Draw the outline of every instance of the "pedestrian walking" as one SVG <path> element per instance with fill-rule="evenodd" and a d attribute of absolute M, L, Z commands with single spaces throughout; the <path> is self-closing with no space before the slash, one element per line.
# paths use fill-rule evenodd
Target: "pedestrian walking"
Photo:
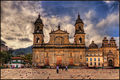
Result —
<path fill-rule="evenodd" d="M 59 73 L 59 66 L 56 67 L 57 73 Z"/>
<path fill-rule="evenodd" d="M 66 72 L 68 70 L 68 66 L 66 66 L 65 68 Z"/>
<path fill-rule="evenodd" d="M 61 69 L 62 67 L 62 70 L 64 70 L 64 66 L 62 65 Z"/>

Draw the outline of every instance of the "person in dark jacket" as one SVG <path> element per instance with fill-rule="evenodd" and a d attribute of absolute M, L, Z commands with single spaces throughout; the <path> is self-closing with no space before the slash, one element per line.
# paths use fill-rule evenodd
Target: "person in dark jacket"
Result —
<path fill-rule="evenodd" d="M 67 71 L 68 70 L 68 66 L 66 64 L 65 70 Z"/>
<path fill-rule="evenodd" d="M 63 64 L 61 68 L 62 68 L 63 71 L 64 69 L 64 65 Z"/>
<path fill-rule="evenodd" d="M 57 66 L 56 69 L 57 73 L 59 73 L 59 66 Z"/>

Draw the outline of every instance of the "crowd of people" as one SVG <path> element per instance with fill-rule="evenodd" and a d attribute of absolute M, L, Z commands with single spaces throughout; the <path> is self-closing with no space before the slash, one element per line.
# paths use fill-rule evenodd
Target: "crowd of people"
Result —
<path fill-rule="evenodd" d="M 64 71 L 68 71 L 68 66 L 64 66 L 58 65 L 56 67 L 56 72 L 59 73 L 59 69 L 65 70 L 64 69 L 66 70 Z"/>

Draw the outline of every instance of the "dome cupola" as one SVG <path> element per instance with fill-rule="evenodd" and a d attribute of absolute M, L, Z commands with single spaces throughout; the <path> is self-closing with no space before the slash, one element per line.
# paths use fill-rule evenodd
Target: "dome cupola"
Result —
<path fill-rule="evenodd" d="M 43 23 L 40 17 L 40 14 L 39 14 L 37 19 L 36 20 L 34 24 L 40 23 L 38 24 L 43 24 Z"/>
<path fill-rule="evenodd" d="M 43 27 L 44 25 L 41 18 L 40 19 L 40 14 L 39 14 L 37 19 L 36 20 L 34 24 L 34 26 L 35 24 L 34 33 L 42 33 L 43 35 Z"/>
<path fill-rule="evenodd" d="M 97 44 L 93 43 L 95 42 L 93 40 L 92 42 L 89 46 L 90 49 L 93 48 L 91 49 L 98 48 Z"/>
<path fill-rule="evenodd" d="M 82 18 L 81 20 L 80 16 L 78 12 L 78 17 L 76 21 L 75 25 L 79 23 L 83 23 Z"/>
<path fill-rule="evenodd" d="M 113 37 L 111 37 L 110 41 L 115 41 Z"/>

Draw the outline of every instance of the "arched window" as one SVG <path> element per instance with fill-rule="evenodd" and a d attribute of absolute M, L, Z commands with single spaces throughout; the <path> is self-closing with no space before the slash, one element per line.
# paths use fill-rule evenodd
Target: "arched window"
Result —
<path fill-rule="evenodd" d="M 46 53 L 46 57 L 48 57 L 48 53 Z"/>
<path fill-rule="evenodd" d="M 35 59 L 39 59 L 39 55 L 37 55 L 39 54 L 35 55 Z"/>
<path fill-rule="evenodd" d="M 82 59 L 82 55 L 80 55 L 80 59 Z"/>
<path fill-rule="evenodd" d="M 79 38 L 80 43 L 82 43 L 82 38 Z"/>
<path fill-rule="evenodd" d="M 100 58 L 98 58 L 98 61 L 100 61 Z"/>
<path fill-rule="evenodd" d="M 36 43 L 39 43 L 39 38 L 36 38 Z"/>
<path fill-rule="evenodd" d="M 38 34 L 39 30 L 39 26 L 36 27 L 36 31 Z"/>
<path fill-rule="evenodd" d="M 92 61 L 92 58 L 90 58 L 90 61 Z"/>
<path fill-rule="evenodd" d="M 82 31 L 81 26 L 79 26 L 79 30 Z"/>
<path fill-rule="evenodd" d="M 94 62 L 95 67 L 96 66 L 96 62 Z"/>
<path fill-rule="evenodd" d="M 94 58 L 94 61 L 96 61 L 96 58 Z"/>
<path fill-rule="evenodd" d="M 37 25 L 36 30 L 39 30 L 39 26 L 38 27 Z"/>
<path fill-rule="evenodd" d="M 90 65 L 92 65 L 92 62 L 90 62 Z"/>
<path fill-rule="evenodd" d="M 86 58 L 86 61 L 88 61 L 88 58 Z"/>
<path fill-rule="evenodd" d="M 64 39 L 62 38 L 64 37 L 59 37 L 59 36 L 55 38 L 55 44 L 59 44 L 57 45 L 62 44 L 63 44 Z"/>

